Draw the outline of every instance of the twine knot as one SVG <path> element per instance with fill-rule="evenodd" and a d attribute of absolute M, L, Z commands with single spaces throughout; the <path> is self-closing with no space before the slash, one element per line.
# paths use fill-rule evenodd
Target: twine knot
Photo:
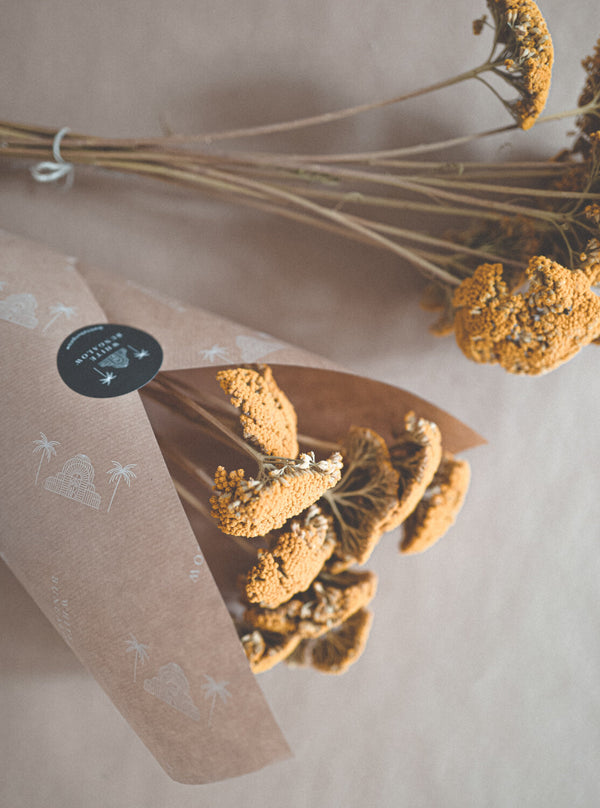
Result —
<path fill-rule="evenodd" d="M 63 177 L 67 177 L 66 186 L 69 188 L 73 180 L 74 166 L 72 163 L 65 161 L 60 152 L 60 145 L 63 137 L 70 131 L 70 127 L 63 127 L 55 135 L 52 148 L 53 161 L 41 161 L 30 169 L 31 174 L 36 181 L 45 183 L 57 181 Z"/>

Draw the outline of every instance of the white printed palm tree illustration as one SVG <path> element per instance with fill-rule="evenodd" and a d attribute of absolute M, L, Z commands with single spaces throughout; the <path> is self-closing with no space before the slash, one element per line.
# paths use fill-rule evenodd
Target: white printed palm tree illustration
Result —
<path fill-rule="evenodd" d="M 227 700 L 232 696 L 227 689 L 228 681 L 221 681 L 217 682 L 214 678 L 204 673 L 204 677 L 207 681 L 202 687 L 205 699 L 212 698 L 210 707 L 208 723 L 210 726 L 217 697 L 219 697 L 223 703 L 227 703 Z"/>
<path fill-rule="evenodd" d="M 50 320 L 42 330 L 44 333 L 62 314 L 66 319 L 70 319 L 76 312 L 75 307 L 70 307 L 60 303 L 50 307 L 50 313 L 52 316 Z"/>
<path fill-rule="evenodd" d="M 135 358 L 138 359 L 142 359 L 148 356 L 149 356 L 149 352 L 145 349 L 137 349 L 131 345 L 127 345 L 133 352 Z"/>
<path fill-rule="evenodd" d="M 109 386 L 112 381 L 116 378 L 116 374 L 110 371 L 102 372 L 96 368 L 92 368 L 101 375 L 100 383 Z"/>
<path fill-rule="evenodd" d="M 136 464 L 130 464 L 123 466 L 118 462 L 113 460 L 113 468 L 108 470 L 107 472 L 110 476 L 110 483 L 115 485 L 107 510 L 109 512 L 120 482 L 121 480 L 125 480 L 129 488 L 131 479 L 136 479 L 136 475 L 132 470 Z"/>
<path fill-rule="evenodd" d="M 48 463 L 52 456 L 57 454 L 54 447 L 61 444 L 57 441 L 50 441 L 43 432 L 40 432 L 41 438 L 33 442 L 34 446 L 33 453 L 41 452 L 41 456 L 36 475 L 35 482 L 37 486 L 40 468 L 45 457 Z"/>
<path fill-rule="evenodd" d="M 138 641 L 133 634 L 130 634 L 130 639 L 125 641 L 127 644 L 126 653 L 135 652 L 134 663 L 134 672 L 133 681 L 136 681 L 137 668 L 138 662 L 143 666 L 149 658 L 148 652 L 147 651 L 148 647 Z"/>

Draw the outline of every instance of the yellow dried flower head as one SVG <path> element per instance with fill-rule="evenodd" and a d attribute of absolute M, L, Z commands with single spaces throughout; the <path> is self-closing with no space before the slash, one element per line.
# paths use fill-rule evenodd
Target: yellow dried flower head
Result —
<path fill-rule="evenodd" d="M 385 529 L 390 530 L 400 525 L 415 508 L 432 480 L 442 456 L 441 432 L 435 423 L 417 416 L 413 411 L 406 414 L 404 421 L 404 431 L 399 434 L 395 442 L 390 448 L 390 454 L 393 466 L 399 472 L 398 500 L 396 506 L 388 515 Z"/>
<path fill-rule="evenodd" d="M 276 383 L 269 366 L 263 365 L 253 369 L 241 367 L 223 370 L 217 372 L 217 380 L 222 388 L 231 398 L 231 403 L 240 410 L 240 421 L 244 438 L 254 444 L 264 453 L 271 456 L 295 458 L 299 450 L 296 437 L 297 419 L 294 407 Z"/>
<path fill-rule="evenodd" d="M 251 537 L 263 536 L 282 527 L 288 520 L 299 514 L 314 503 L 340 480 L 342 464 L 341 455 L 337 451 L 326 460 L 316 462 L 313 454 L 301 454 L 296 461 L 290 460 L 264 465 L 264 477 L 260 479 L 246 478 L 243 469 L 228 472 L 220 465 L 215 473 L 213 493 L 210 499 L 213 517 L 217 520 L 220 530 L 229 535 Z"/>
<path fill-rule="evenodd" d="M 529 283 L 528 291 L 511 295 L 502 279 L 502 266 L 485 264 L 477 268 L 473 276 L 464 280 L 455 293 L 453 302 L 456 309 L 455 332 L 457 342 L 464 354 L 475 362 L 498 363 L 511 373 L 536 375 L 550 371 L 574 356 L 578 351 L 600 335 L 600 300 L 591 289 L 591 278 L 584 272 L 576 269 L 572 271 L 545 257 L 532 257 L 526 272 Z"/>
<path fill-rule="evenodd" d="M 362 608 L 340 625 L 332 629 L 320 638 L 313 640 L 305 640 L 299 644 L 295 651 L 286 658 L 286 663 L 296 666 L 304 666 L 309 665 L 323 673 L 341 674 L 360 658 L 366 646 L 372 622 L 372 613 Z"/>
<path fill-rule="evenodd" d="M 507 105 L 522 129 L 527 130 L 532 126 L 544 107 L 549 93 L 553 60 L 553 48 L 551 38 L 544 18 L 533 0 L 488 0 L 487 5 L 494 19 L 496 30 L 496 42 L 505 45 L 499 59 L 504 69 L 496 68 L 497 72 L 509 81 L 519 94 L 518 100 Z"/>
<path fill-rule="evenodd" d="M 323 572 L 304 593 L 299 594 L 286 603 L 272 609 L 254 605 L 248 606 L 244 615 L 245 622 L 261 631 L 285 635 L 296 633 L 305 638 L 319 637 L 333 627 L 345 621 L 348 617 L 371 601 L 375 594 L 377 586 L 377 577 L 373 572 L 349 570 L 337 575 Z"/>
<path fill-rule="evenodd" d="M 396 505 L 399 480 L 397 471 L 393 468 L 385 441 L 370 428 L 352 427 L 342 443 L 341 450 L 344 463 L 344 471 L 340 483 L 324 497 L 334 517 L 337 536 L 337 543 L 330 567 L 334 571 L 340 571 L 355 563 L 362 564 L 368 559 L 386 528 L 388 514 Z"/>
<path fill-rule="evenodd" d="M 279 537 L 272 548 L 268 551 L 260 550 L 258 560 L 248 573 L 245 591 L 248 601 L 270 608 L 277 607 L 298 592 L 305 591 L 315 578 L 333 551 L 335 543 L 331 517 L 325 515 L 317 505 L 311 505 L 301 518 L 294 519 Z"/>
<path fill-rule="evenodd" d="M 580 254 L 580 261 L 582 262 L 581 269 L 590 278 L 590 282 L 592 286 L 600 284 L 600 240 L 593 238 L 586 244 L 585 252 Z"/>
<path fill-rule="evenodd" d="M 267 632 L 261 632 L 255 629 L 241 637 L 241 642 L 249 662 L 252 673 L 257 674 L 269 670 L 290 655 L 301 641 L 300 635 L 292 635 L 284 636 Z"/>
<path fill-rule="evenodd" d="M 414 511 L 404 522 L 404 536 L 400 546 L 401 552 L 407 554 L 421 553 L 429 548 L 439 540 L 453 524 L 464 502 L 470 480 L 470 467 L 467 461 L 456 459 L 449 453 L 445 453 L 438 469 L 430 485 Z"/>
<path fill-rule="evenodd" d="M 582 65 L 587 75 L 584 87 L 578 101 L 579 107 L 584 107 L 600 100 L 600 37 L 596 43 L 594 51 L 592 55 L 587 57 L 582 61 Z M 597 106 L 596 108 L 577 118 L 577 125 L 585 137 L 590 135 L 600 128 L 600 111 Z"/>
<path fill-rule="evenodd" d="M 584 209 L 584 214 L 587 220 L 591 221 L 597 225 L 600 225 L 600 206 L 596 203 L 586 205 Z"/>

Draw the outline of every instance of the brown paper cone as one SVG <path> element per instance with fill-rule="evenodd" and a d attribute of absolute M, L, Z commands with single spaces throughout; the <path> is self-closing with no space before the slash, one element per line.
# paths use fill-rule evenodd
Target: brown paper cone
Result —
<path fill-rule="evenodd" d="M 181 783 L 206 783 L 250 772 L 290 755 L 290 751 L 251 672 L 222 597 L 235 562 L 222 553 L 213 553 L 215 528 L 192 516 L 194 530 L 177 496 L 138 392 L 107 399 L 83 397 L 66 386 L 57 372 L 56 356 L 63 339 L 80 326 L 108 322 L 144 329 L 157 339 L 164 351 L 163 370 L 185 371 L 187 380 L 200 387 L 214 383 L 215 366 L 268 361 L 299 414 L 301 428 L 320 438 L 335 440 L 353 423 L 368 425 L 387 436 L 409 408 L 438 422 L 447 448 L 455 452 L 483 442 L 477 434 L 436 407 L 396 388 L 345 373 L 325 360 L 200 310 L 188 308 L 129 282 L 103 274 L 37 244 L 0 231 L 0 377 L 2 381 L 1 429 L 5 456 L 0 473 L 1 552 L 4 560 L 170 776 Z"/>

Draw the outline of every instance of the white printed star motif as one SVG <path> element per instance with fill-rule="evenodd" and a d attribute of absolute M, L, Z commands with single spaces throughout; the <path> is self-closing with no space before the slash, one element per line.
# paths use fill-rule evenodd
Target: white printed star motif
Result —
<path fill-rule="evenodd" d="M 116 379 L 116 374 L 110 371 L 103 372 L 95 368 L 94 368 L 101 376 L 100 383 L 109 386 L 114 379 Z"/>
<path fill-rule="evenodd" d="M 229 355 L 228 349 L 215 343 L 209 348 L 200 350 L 200 354 L 202 358 L 213 363 L 218 360 L 227 360 Z"/>

